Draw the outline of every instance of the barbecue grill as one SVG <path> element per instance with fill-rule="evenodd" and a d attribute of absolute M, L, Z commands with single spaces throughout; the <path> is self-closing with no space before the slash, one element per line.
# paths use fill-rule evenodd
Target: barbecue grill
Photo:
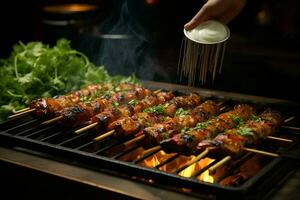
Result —
<path fill-rule="evenodd" d="M 113 191 L 121 196 L 129 198 L 140 198 L 153 199 L 158 198 L 167 199 L 184 198 L 188 199 L 199 198 L 209 199 L 222 198 L 240 198 L 249 199 L 266 197 L 268 193 L 273 191 L 274 184 L 285 178 L 295 170 L 299 148 L 299 126 L 298 122 L 300 105 L 295 102 L 247 95 L 202 89 L 157 82 L 143 81 L 146 87 L 153 90 L 162 89 L 175 91 L 179 94 L 187 94 L 191 92 L 198 92 L 202 97 L 222 100 L 225 106 L 240 103 L 250 103 L 259 108 L 270 107 L 282 111 L 287 119 L 285 126 L 278 131 L 279 136 L 292 140 L 292 142 L 276 141 L 267 141 L 264 146 L 266 150 L 278 153 L 279 157 L 273 157 L 251 153 L 247 153 L 236 159 L 226 162 L 221 159 L 212 159 L 205 157 L 195 161 L 195 157 L 189 157 L 176 154 L 165 154 L 159 148 L 143 149 L 136 138 L 117 140 L 111 137 L 98 141 L 93 140 L 98 134 L 93 131 L 89 131 L 79 134 L 74 133 L 75 129 L 67 130 L 57 124 L 42 126 L 42 120 L 28 115 L 5 121 L 0 127 L 1 160 L 10 163 L 15 163 L 21 166 L 28 166 L 26 159 L 34 159 L 37 163 L 44 161 L 60 168 L 66 169 L 66 177 L 72 176 L 69 170 L 85 170 L 90 170 L 90 174 L 103 180 L 92 179 L 96 182 L 85 181 L 86 177 L 76 178 L 84 184 L 101 185 L 108 188 L 96 188 L 100 190 L 106 190 Z M 249 169 L 249 165 L 258 167 L 252 174 L 246 177 L 236 176 L 243 166 Z M 235 186 L 222 185 L 223 181 L 231 177 L 238 179 Z M 116 187 L 113 181 L 122 183 Z"/>

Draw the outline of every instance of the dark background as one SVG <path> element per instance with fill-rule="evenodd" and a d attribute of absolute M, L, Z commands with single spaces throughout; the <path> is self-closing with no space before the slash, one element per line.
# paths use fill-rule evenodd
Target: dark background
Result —
<path fill-rule="evenodd" d="M 21 1 L 11 0 L 1 2 L 0 18 L 1 22 L 0 52 L 1 58 L 5 58 L 10 54 L 13 45 L 19 41 L 27 42 L 37 40 L 53 45 L 58 38 L 65 37 L 71 40 L 73 47 L 87 54 L 92 61 L 99 65 L 104 64 L 109 73 L 128 75 L 134 72 L 139 78 L 144 79 L 175 83 L 180 83 L 176 72 L 180 45 L 183 34 L 183 25 L 194 16 L 204 2 L 199 0 L 176 1 L 166 0 L 115 0 L 111 1 L 101 0 L 80 1 L 62 0 L 27 0 Z M 222 73 L 213 84 L 199 85 L 196 86 L 212 89 L 299 101 L 299 88 L 300 68 L 299 64 L 300 54 L 299 47 L 300 41 L 299 14 L 298 16 L 299 1 L 293 0 L 248 0 L 247 5 L 237 18 L 228 24 L 232 33 L 227 46 Z M 96 11 L 77 14 L 61 14 L 44 12 L 42 8 L 46 6 L 67 3 L 91 3 L 99 7 Z M 58 26 L 46 24 L 45 19 L 49 21 L 76 21 L 75 25 Z M 111 39 L 103 38 L 101 34 L 118 34 L 125 35 L 126 39 Z"/>

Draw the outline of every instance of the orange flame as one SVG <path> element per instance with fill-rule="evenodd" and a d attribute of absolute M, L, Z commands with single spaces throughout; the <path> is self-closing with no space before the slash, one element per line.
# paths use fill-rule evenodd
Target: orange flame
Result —
<path fill-rule="evenodd" d="M 204 158 L 197 162 L 193 164 L 192 164 L 185 169 L 180 172 L 179 174 L 180 176 L 189 177 L 193 176 L 196 172 L 202 169 L 214 161 L 214 159 L 206 158 Z M 167 163 L 159 168 L 160 170 L 168 172 L 172 172 L 177 169 L 192 161 L 195 157 L 196 156 L 185 157 L 187 156 L 180 156 L 180 157 L 176 159 L 172 162 Z M 143 161 L 142 165 L 152 168 L 155 167 L 165 160 L 169 158 L 175 154 L 167 154 L 163 151 L 162 150 L 151 156 Z M 203 181 L 211 183 L 215 182 L 214 181 L 213 177 L 209 175 L 208 169 L 201 174 L 197 177 L 197 179 Z"/>

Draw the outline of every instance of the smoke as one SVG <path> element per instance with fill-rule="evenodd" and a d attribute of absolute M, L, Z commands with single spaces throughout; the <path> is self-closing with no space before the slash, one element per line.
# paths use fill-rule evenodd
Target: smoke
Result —
<path fill-rule="evenodd" d="M 129 0 L 131 1 L 123 0 L 118 9 L 113 11 L 113 15 L 105 21 L 100 29 L 102 39 L 101 42 L 101 46 L 97 62 L 104 65 L 110 74 L 115 75 L 128 75 L 135 74 L 138 78 L 146 80 L 154 80 L 156 76 L 164 77 L 165 80 L 168 77 L 161 67 L 156 64 L 153 54 L 153 37 L 151 34 L 151 24 L 146 22 L 151 22 L 151 13 L 147 13 L 148 10 L 144 8 L 143 1 L 138 0 L 142 3 L 137 4 L 137 1 Z"/>

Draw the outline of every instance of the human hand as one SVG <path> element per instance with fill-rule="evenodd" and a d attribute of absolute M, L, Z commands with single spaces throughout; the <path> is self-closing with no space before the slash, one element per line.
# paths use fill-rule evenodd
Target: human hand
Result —
<path fill-rule="evenodd" d="M 208 0 L 202 7 L 199 11 L 188 23 L 184 25 L 185 30 L 190 30 L 194 28 L 203 22 L 211 19 L 215 19 L 225 24 L 229 22 L 238 15 L 245 5 L 246 4 L 246 0 Z"/>

